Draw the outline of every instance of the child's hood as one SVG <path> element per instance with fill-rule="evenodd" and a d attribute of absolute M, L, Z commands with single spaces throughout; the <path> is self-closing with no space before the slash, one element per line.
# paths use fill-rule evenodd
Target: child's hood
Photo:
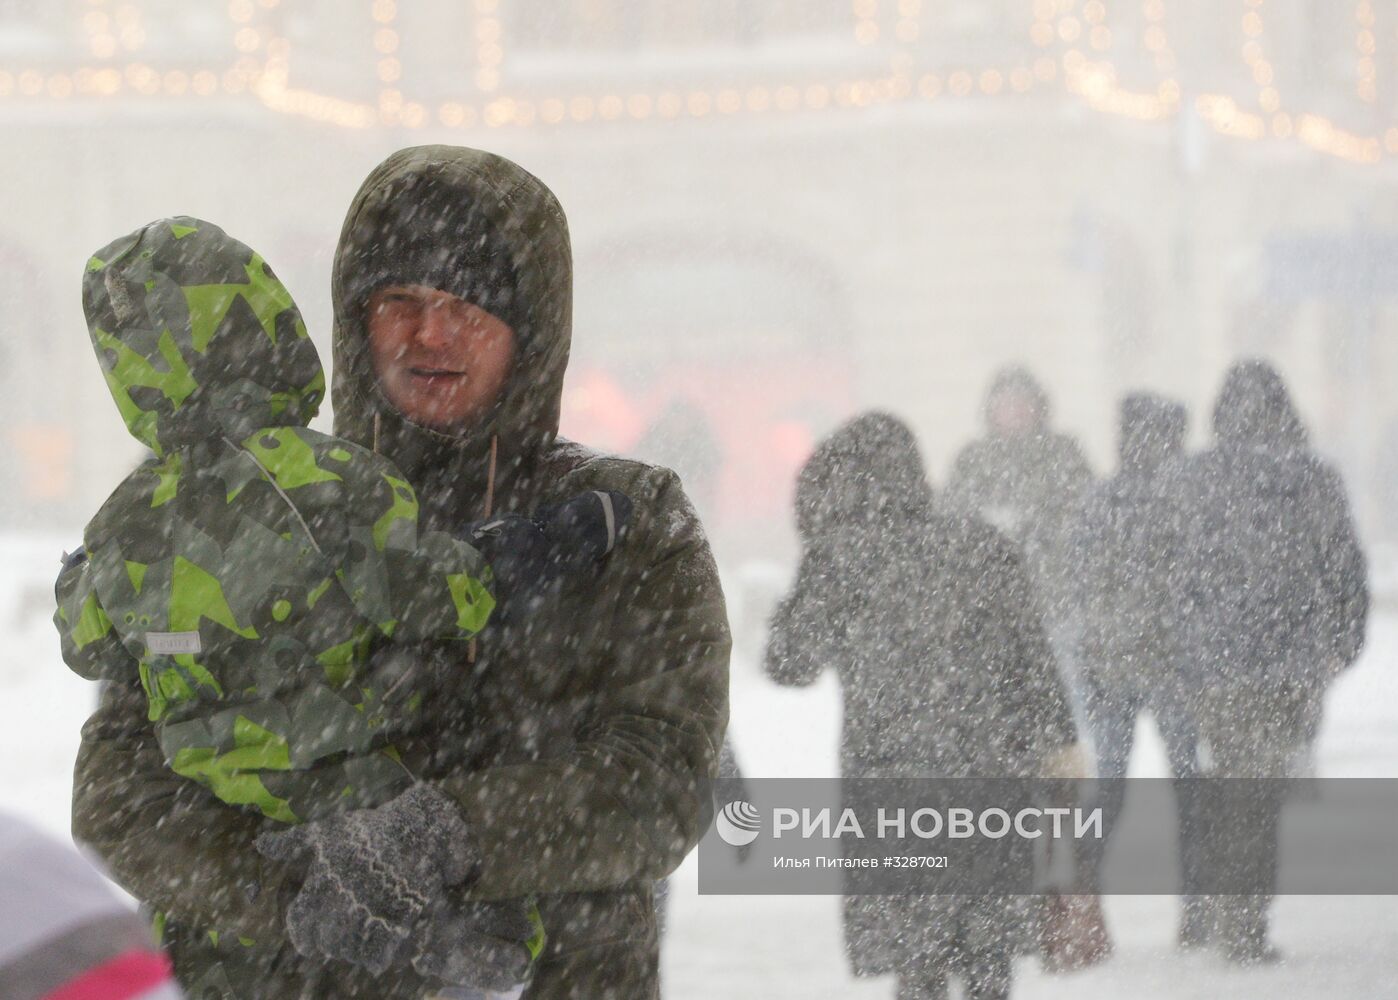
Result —
<path fill-rule="evenodd" d="M 89 259 L 83 284 L 83 303 L 92 342 L 112 395 L 131 433 L 158 454 L 223 435 L 237 442 L 261 427 L 305 425 L 317 412 L 325 390 L 324 371 L 293 298 L 261 256 L 210 223 L 189 216 L 157 220 L 108 244 Z"/>

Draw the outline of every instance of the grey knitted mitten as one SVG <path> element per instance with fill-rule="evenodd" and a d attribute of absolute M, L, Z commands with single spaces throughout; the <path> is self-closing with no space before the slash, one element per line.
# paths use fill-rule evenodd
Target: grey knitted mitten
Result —
<path fill-rule="evenodd" d="M 491 992 L 505 992 L 530 980 L 535 963 L 545 944 L 544 929 L 536 906 L 529 900 L 457 904 L 430 916 L 415 934 L 415 954 L 411 964 L 419 974 L 446 984 Z"/>
<path fill-rule="evenodd" d="M 348 961 L 379 975 L 394 963 L 420 916 L 439 905 L 447 887 L 467 880 L 474 866 L 467 827 L 453 800 L 430 785 L 418 783 L 381 807 L 347 812 L 282 831 L 261 834 L 255 846 L 266 858 L 306 867 L 306 879 L 285 916 L 289 940 L 302 956 Z"/>

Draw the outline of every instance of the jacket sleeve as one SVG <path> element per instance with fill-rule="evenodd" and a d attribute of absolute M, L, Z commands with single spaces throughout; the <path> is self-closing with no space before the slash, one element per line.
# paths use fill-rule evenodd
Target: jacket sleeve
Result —
<path fill-rule="evenodd" d="M 1341 667 L 1348 667 L 1357 659 L 1364 644 L 1369 604 L 1365 559 L 1350 512 L 1343 485 L 1338 475 L 1327 469 L 1329 502 L 1323 506 L 1330 514 L 1322 536 L 1321 562 L 1322 566 L 1321 595 L 1323 610 L 1328 619 L 1326 633 L 1333 655 Z"/>
<path fill-rule="evenodd" d="M 1063 562 L 1068 571 L 1063 608 L 1078 624 L 1075 639 L 1077 655 L 1096 662 L 1112 656 L 1114 640 L 1122 635 L 1120 582 L 1122 578 L 1121 553 L 1110 501 L 1104 489 L 1093 489 L 1071 520 Z"/>
<path fill-rule="evenodd" d="M 1183 467 L 1174 490 L 1174 503 L 1168 507 L 1175 547 L 1166 569 L 1168 602 L 1165 609 L 1168 625 L 1180 650 L 1198 650 L 1205 648 L 1201 640 L 1200 609 L 1205 606 L 1207 577 L 1203 563 L 1206 554 L 1211 549 L 1204 510 L 1214 509 L 1206 489 L 1207 477 L 1199 474 L 1200 460 L 1196 458 Z M 1198 664 L 1190 664 L 1186 656 L 1179 665 L 1191 676 L 1197 673 Z"/>
<path fill-rule="evenodd" d="M 288 870 L 261 857 L 251 843 L 262 827 L 261 818 L 220 802 L 204 788 L 168 769 L 146 716 L 147 701 L 138 683 L 114 681 L 104 684 L 99 706 L 84 727 L 74 774 L 72 821 L 74 839 L 101 856 L 114 880 L 143 903 L 186 926 L 234 934 L 264 942 L 284 939 L 282 907 L 293 887 Z"/>
<path fill-rule="evenodd" d="M 1004 539 L 991 549 L 991 570 L 998 583 L 994 590 L 999 596 L 998 613 L 1010 624 L 1022 710 L 1017 726 L 1035 757 L 1042 760 L 1055 751 L 1077 741 L 1077 732 L 1067 691 L 1045 629 L 1038 599 L 1015 546 Z"/>
<path fill-rule="evenodd" d="M 626 545 L 614 554 L 632 553 L 626 561 L 605 571 L 627 573 L 594 675 L 598 684 L 575 723 L 573 744 L 554 758 L 446 776 L 437 783 L 460 803 L 483 863 L 469 894 L 483 899 L 606 889 L 637 879 L 656 880 L 672 871 L 697 842 L 712 809 L 711 790 L 727 720 L 729 632 L 717 571 L 699 523 L 674 474 L 654 468 L 634 488 L 636 515 Z"/>
<path fill-rule="evenodd" d="M 764 666 L 766 673 L 776 683 L 787 686 L 805 686 L 814 682 L 825 668 L 838 662 L 846 645 L 849 609 L 841 602 L 852 598 L 851 588 L 837 588 L 828 577 L 837 572 L 837 562 L 824 546 L 815 545 L 807 548 L 802 557 L 792 589 L 779 604 L 770 623 Z"/>
<path fill-rule="evenodd" d="M 483 628 L 495 604 L 485 559 L 471 544 L 443 532 L 422 530 L 419 523 L 419 501 L 414 489 L 391 464 L 374 454 L 360 449 L 349 453 L 358 459 L 343 469 L 345 486 L 343 516 L 349 538 L 335 550 L 343 553 L 339 566 L 338 580 L 359 612 L 383 632 L 402 642 L 469 639 Z"/>
<path fill-rule="evenodd" d="M 92 564 L 84 547 L 64 557 L 63 568 L 55 584 L 56 609 L 53 620 L 60 637 L 61 654 L 65 662 L 74 672 L 89 680 L 128 680 L 137 676 L 138 663 L 121 643 L 117 632 L 101 604 L 93 578 Z"/>
<path fill-rule="evenodd" d="M 444 532 L 430 531 L 419 534 L 417 545 L 410 549 L 390 547 L 384 551 L 384 566 L 389 584 L 390 612 L 394 625 L 393 636 L 400 641 L 464 640 L 476 635 L 485 625 L 495 606 L 490 575 L 482 555 L 470 544 Z"/>
<path fill-rule="evenodd" d="M 982 463 L 975 443 L 966 446 L 957 454 L 950 471 L 944 497 L 944 503 L 948 510 L 970 515 L 978 515 L 985 502 L 985 489 L 982 479 Z"/>
<path fill-rule="evenodd" d="M 1060 543 L 1066 552 L 1069 534 L 1083 511 L 1084 507 L 1090 500 L 1095 482 L 1094 473 L 1081 448 L 1075 440 L 1065 437 L 1059 454 L 1054 457 L 1053 468 L 1058 478 L 1054 493 L 1058 503 L 1058 511 Z"/>
<path fill-rule="evenodd" d="M 1047 457 L 1050 475 L 1048 489 L 1034 517 L 1036 524 L 1031 534 L 1042 555 L 1034 564 L 1042 599 L 1052 619 L 1074 609 L 1073 595 L 1080 583 L 1080 576 L 1071 560 L 1072 531 L 1089 497 L 1094 481 L 1092 470 L 1076 441 L 1065 435 L 1057 435 Z"/>
<path fill-rule="evenodd" d="M 1104 546 L 1103 515 L 1095 496 L 1088 498 L 1070 522 L 1066 534 L 1065 562 L 1075 570 L 1075 585 L 1068 589 L 1065 606 L 1080 620 L 1083 627 L 1082 651 L 1091 650 L 1096 644 L 1097 634 L 1103 622 L 1104 612 L 1101 590 L 1107 579 L 1101 550 Z"/>
<path fill-rule="evenodd" d="M 1084 452 L 1076 440 L 1070 437 L 1064 436 L 1061 454 L 1055 457 L 1054 468 L 1060 479 L 1060 485 L 1071 510 L 1084 498 L 1095 483 L 1095 474 Z"/>
<path fill-rule="evenodd" d="M 82 549 L 68 558 L 55 586 L 58 608 L 55 617 L 65 662 L 83 677 L 103 681 L 99 707 L 85 725 L 74 773 L 72 821 L 74 839 L 88 846 L 104 860 L 113 878 L 137 899 L 168 916 L 196 927 L 225 930 L 256 939 L 279 939 L 283 933 L 276 898 L 287 873 L 260 858 L 251 843 L 260 828 L 260 819 L 217 801 L 206 789 L 174 773 L 166 764 L 148 717 L 149 701 L 139 682 L 138 663 L 120 642 L 100 604 L 92 579 L 92 564 Z"/>

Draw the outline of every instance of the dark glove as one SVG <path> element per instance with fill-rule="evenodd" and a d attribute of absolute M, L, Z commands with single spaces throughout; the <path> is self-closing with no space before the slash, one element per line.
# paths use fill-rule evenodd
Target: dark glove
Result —
<path fill-rule="evenodd" d="M 533 518 L 541 528 L 550 545 L 550 555 L 563 572 L 578 572 L 608 555 L 624 535 L 634 506 L 627 496 L 617 491 L 588 491 L 557 505 L 540 509 Z"/>
<path fill-rule="evenodd" d="M 501 620 L 518 619 L 527 614 L 535 604 L 557 590 L 566 580 L 578 578 L 602 560 L 624 536 L 633 508 L 630 498 L 616 491 L 588 491 L 560 504 L 540 509 L 533 517 L 505 514 L 474 523 L 467 528 L 467 539 L 489 560 L 501 602 L 495 616 Z"/>
<path fill-rule="evenodd" d="M 450 798 L 430 785 L 418 783 L 381 807 L 351 811 L 282 831 L 262 834 L 255 843 L 260 853 L 274 860 L 307 867 L 305 882 L 285 914 L 289 940 L 300 954 L 308 958 L 344 960 L 380 974 L 393 964 L 419 917 L 440 904 L 447 887 L 468 880 L 474 866 L 465 822 Z"/>
<path fill-rule="evenodd" d="M 428 917 L 414 936 L 418 943 L 412 965 L 420 975 L 450 985 L 495 992 L 504 992 L 529 981 L 545 941 L 544 930 L 536 904 L 527 900 L 460 904 Z"/>
<path fill-rule="evenodd" d="M 544 591 L 557 576 L 556 568 L 550 558 L 550 542 L 540 526 L 532 518 L 506 513 L 468 526 L 466 538 L 489 561 L 498 596 L 504 597 L 506 602 L 513 603 L 537 592 Z M 506 610 L 503 604 L 496 612 L 497 616 Z"/>

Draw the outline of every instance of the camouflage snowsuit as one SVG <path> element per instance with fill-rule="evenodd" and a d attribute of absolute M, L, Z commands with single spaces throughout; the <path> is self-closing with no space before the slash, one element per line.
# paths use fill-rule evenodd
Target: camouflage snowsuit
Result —
<path fill-rule="evenodd" d="M 404 787 L 410 777 L 389 742 L 410 726 L 422 692 L 389 669 L 394 657 L 368 655 L 377 645 L 448 639 L 466 641 L 483 627 L 494 604 L 484 560 L 474 548 L 442 532 L 419 531 L 416 493 L 394 465 L 365 448 L 306 428 L 324 396 L 325 376 L 298 309 L 261 257 L 205 221 L 178 217 L 155 222 L 102 248 L 88 263 L 83 292 L 91 337 L 109 387 L 128 428 L 156 454 L 123 481 L 86 527 L 83 549 L 68 558 L 58 584 L 56 621 L 66 662 L 84 678 L 127 682 L 138 672 L 161 748 L 171 769 L 206 786 L 220 799 L 290 824 L 354 806 L 378 804 Z"/>

